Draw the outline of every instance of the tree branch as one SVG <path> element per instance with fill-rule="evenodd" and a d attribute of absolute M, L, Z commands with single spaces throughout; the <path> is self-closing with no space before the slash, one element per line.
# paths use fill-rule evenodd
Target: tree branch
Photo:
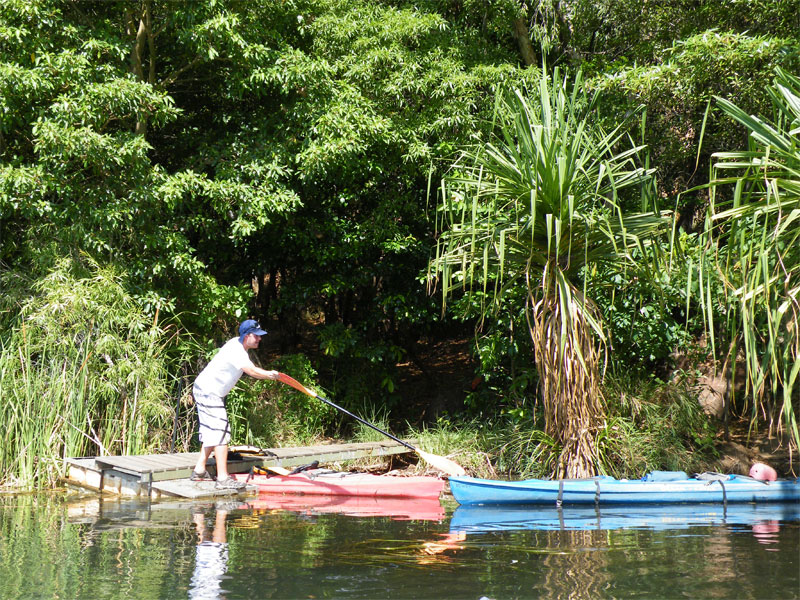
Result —
<path fill-rule="evenodd" d="M 189 63 L 185 65 L 168 76 L 162 80 L 159 84 L 160 87 L 165 89 L 169 86 L 173 84 L 184 72 L 191 69 L 198 64 L 203 60 L 202 56 L 198 55 Z"/>

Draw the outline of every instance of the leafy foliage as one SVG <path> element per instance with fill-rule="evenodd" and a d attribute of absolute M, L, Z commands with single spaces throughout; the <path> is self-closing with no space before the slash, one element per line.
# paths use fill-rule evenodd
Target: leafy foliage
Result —
<path fill-rule="evenodd" d="M 122 262 L 151 314 L 160 308 L 173 313 L 189 309 L 206 326 L 214 321 L 218 312 L 240 310 L 244 302 L 241 289 L 219 286 L 193 249 L 188 232 L 194 220 L 185 211 L 187 200 L 193 204 L 190 215 L 206 203 L 235 230 L 248 227 L 243 221 L 256 211 L 255 219 L 264 221 L 263 212 L 289 210 L 295 200 L 290 196 L 274 197 L 270 185 L 248 185 L 224 176 L 213 180 L 189 169 L 170 174 L 152 161 L 153 146 L 138 131 L 144 118 L 153 130 L 175 122 L 183 114 L 162 85 L 173 80 L 165 73 L 160 81 L 141 79 L 128 65 L 129 48 L 125 20 L 133 17 L 126 2 L 67 4 L 45 0 L 32 3 L 4 3 L 2 21 L 17 26 L 3 40 L 4 69 L 10 76 L 2 94 L 3 110 L 0 177 L 0 209 L 3 215 L 0 250 L 1 259 L 30 261 L 38 268 L 47 269 L 47 257 L 39 253 L 39 238 L 54 238 L 66 254 L 75 248 L 91 253 L 97 260 Z M 187 11 L 162 12 L 164 28 L 178 39 L 200 42 L 232 18 L 224 9 L 208 12 L 200 5 L 184 5 Z M 183 53 L 166 60 L 163 67 L 181 69 L 172 60 L 195 64 Z M 247 207 L 244 215 L 237 218 L 238 206 Z M 157 56 L 149 55 L 153 66 Z"/>
<path fill-rule="evenodd" d="M 591 277 L 589 287 L 607 326 L 610 349 L 615 358 L 608 368 L 614 374 L 634 371 L 644 378 L 663 377 L 674 367 L 672 359 L 673 355 L 687 350 L 702 331 L 702 319 L 687 298 L 692 296 L 694 289 L 686 290 L 690 262 L 675 260 L 672 265 L 650 271 L 646 277 L 631 277 L 614 269 L 601 269 Z M 670 254 L 666 244 L 662 256 L 647 261 L 659 265 L 668 263 L 663 257 Z M 696 246 L 684 242 L 679 245 L 685 256 Z"/>
<path fill-rule="evenodd" d="M 792 70 L 800 67 L 800 46 L 795 38 L 717 31 L 703 31 L 674 42 L 657 61 L 640 64 L 623 63 L 592 79 L 592 85 L 603 92 L 606 100 L 604 113 L 616 124 L 633 106 L 644 104 L 647 110 L 646 133 L 643 138 L 650 148 L 652 163 L 656 165 L 664 197 L 672 196 L 704 181 L 707 171 L 699 166 L 707 164 L 711 153 L 740 145 L 741 131 L 717 112 L 706 113 L 707 106 L 715 94 L 735 98 L 747 112 L 762 113 L 769 107 L 769 97 L 766 91 L 776 65 Z M 682 196 L 679 207 L 681 224 L 687 230 L 694 230 L 699 222 L 694 215 L 704 200 L 690 194 Z"/>

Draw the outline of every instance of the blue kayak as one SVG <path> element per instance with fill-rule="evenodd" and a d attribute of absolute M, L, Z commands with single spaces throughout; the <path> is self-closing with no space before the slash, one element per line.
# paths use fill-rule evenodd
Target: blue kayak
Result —
<path fill-rule="evenodd" d="M 791 522 L 800 521 L 800 503 L 736 503 L 729 505 L 717 504 L 621 505 L 600 507 L 596 506 L 574 506 L 563 508 L 538 505 L 463 505 L 456 508 L 450 522 L 450 532 L 470 534 L 525 530 L 595 530 L 638 529 L 662 530 L 685 529 L 698 526 L 727 525 L 745 525 L 764 528 L 777 522 Z"/>
<path fill-rule="evenodd" d="M 451 491 L 456 501 L 461 505 L 480 504 L 523 504 L 578 505 L 694 503 L 762 502 L 800 502 L 800 479 L 781 479 L 766 483 L 743 475 L 725 475 L 711 480 L 687 477 L 673 481 L 633 480 L 617 479 L 605 476 L 583 479 L 500 481 L 462 476 L 449 477 Z"/>

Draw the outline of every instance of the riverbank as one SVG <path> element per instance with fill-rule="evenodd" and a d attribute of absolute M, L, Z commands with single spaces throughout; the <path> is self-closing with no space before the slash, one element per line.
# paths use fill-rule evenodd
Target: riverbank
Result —
<path fill-rule="evenodd" d="M 795 477 L 800 475 L 800 464 L 797 452 L 791 452 L 787 441 L 772 435 L 765 431 L 748 432 L 748 422 L 740 421 L 734 423 L 731 427 L 729 439 L 725 440 L 723 432 L 719 436 L 715 447 L 719 454 L 714 470 L 721 472 L 747 474 L 753 463 L 760 462 L 770 465 L 777 471 L 779 477 Z"/>

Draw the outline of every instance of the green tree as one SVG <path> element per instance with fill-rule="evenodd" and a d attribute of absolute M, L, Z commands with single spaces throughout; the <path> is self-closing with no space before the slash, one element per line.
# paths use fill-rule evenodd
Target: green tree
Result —
<path fill-rule="evenodd" d="M 646 183 L 649 173 L 634 163 L 640 147 L 627 145 L 619 129 L 605 133 L 595 122 L 595 99 L 587 96 L 580 74 L 572 81 L 556 72 L 552 80 L 545 72 L 530 97 L 518 91 L 499 104 L 499 132 L 476 148 L 466 150 L 443 185 L 443 209 L 446 226 L 439 255 L 433 267 L 441 275 L 445 297 L 461 286 L 481 285 L 496 302 L 509 290 L 524 287 L 529 331 L 539 375 L 546 432 L 561 445 L 561 454 L 554 471 L 557 476 L 578 477 L 594 475 L 598 465 L 595 438 L 604 421 L 604 409 L 599 387 L 601 350 L 597 342 L 604 339 L 601 317 L 581 282 L 589 266 L 609 262 L 620 267 L 630 262 L 634 248 L 645 254 L 648 238 L 666 225 L 665 218 L 656 214 L 624 215 L 620 207 L 619 191 Z"/>
<path fill-rule="evenodd" d="M 430 172 L 489 117 L 492 90 L 516 73 L 514 49 L 495 48 L 477 25 L 455 26 L 429 3 L 316 0 L 283 4 L 251 3 L 241 6 L 240 20 L 268 29 L 268 51 L 257 60 L 224 62 L 224 77 L 213 77 L 200 94 L 175 93 L 176 103 L 185 110 L 182 121 L 161 130 L 164 152 L 176 170 L 199 164 L 210 178 L 220 171 L 240 172 L 243 160 L 276 166 L 262 171 L 264 177 L 281 178 L 301 202 L 292 213 L 254 225 L 237 236 L 215 227 L 219 222 L 210 216 L 192 226 L 199 255 L 221 281 L 232 282 L 251 276 L 257 283 L 257 311 L 273 317 L 288 350 L 299 337 L 301 323 L 310 315 L 319 325 L 318 336 L 328 359 L 321 369 L 341 384 L 338 391 L 360 401 L 372 394 L 394 391 L 393 366 L 437 316 L 436 303 L 429 298 L 419 274 L 426 266 L 432 243 L 426 192 Z"/>
<path fill-rule="evenodd" d="M 766 91 L 775 68 L 781 66 L 791 71 L 800 66 L 800 43 L 794 38 L 713 31 L 703 31 L 674 41 L 672 46 L 665 49 L 658 61 L 635 64 L 625 61 L 591 79 L 591 85 L 602 91 L 604 98 L 603 115 L 612 122 L 618 121 L 635 106 L 643 103 L 647 110 L 647 123 L 645 139 L 649 144 L 651 159 L 658 167 L 658 175 L 663 197 L 673 196 L 707 181 L 707 165 L 713 152 L 737 146 L 741 143 L 741 131 L 717 111 L 706 113 L 707 108 L 714 95 L 725 95 L 748 112 L 759 114 L 769 110 L 770 100 Z M 693 194 L 684 194 L 681 199 L 682 224 L 688 231 L 701 222 L 706 198 Z"/>
<path fill-rule="evenodd" d="M 730 34 L 734 36 L 745 34 L 752 37 L 773 36 L 778 39 L 796 36 L 800 23 L 795 3 L 791 0 L 737 0 L 722 3 L 714 0 L 677 0 L 667 3 L 649 3 L 645 6 L 638 0 L 540 0 L 536 3 L 518 2 L 536 45 L 547 49 L 549 62 L 568 61 L 581 64 L 592 76 L 600 72 L 612 73 L 626 66 L 659 65 L 677 42 L 704 33 Z"/>
<path fill-rule="evenodd" d="M 84 250 L 100 261 L 123 263 L 129 283 L 149 311 L 183 312 L 186 321 L 208 330 L 218 316 L 243 309 L 247 297 L 239 279 L 234 286 L 220 285 L 196 251 L 195 223 L 215 223 L 208 235 L 241 231 L 297 206 L 297 196 L 281 187 L 279 178 L 267 179 L 252 174 L 259 165 L 207 175 L 190 164 L 170 170 L 158 161 L 158 130 L 184 117 L 168 92 L 218 59 L 220 47 L 230 54 L 253 48 L 236 35 L 237 16 L 223 4 L 134 2 L 65 3 L 54 0 L 11 2 L 2 4 L 3 85 L 0 159 L 1 259 L 10 265 L 32 263 L 35 270 L 47 271 L 51 256 Z M 51 240 L 58 249 L 54 252 L 41 239 Z"/>
<path fill-rule="evenodd" d="M 0 88 L 0 259 L 12 269 L 33 267 L 33 276 L 45 277 L 57 257 L 83 250 L 102 263 L 120 263 L 133 292 L 150 314 L 177 315 L 189 329 L 211 335 L 245 311 L 274 316 L 289 346 L 307 312 L 323 317 L 325 346 L 335 364 L 344 365 L 343 382 L 376 373 L 363 389 L 392 389 L 391 367 L 415 337 L 414 326 L 432 323 L 437 311 L 418 275 L 427 262 L 432 237 L 425 196 L 429 170 L 485 121 L 493 88 L 516 74 L 515 49 L 495 46 L 496 26 L 484 31 L 481 19 L 455 14 L 445 17 L 430 3 L 315 0 L 195 3 L 156 1 L 72 2 L 39 0 L 3 3 L 0 8 L 3 82 Z"/>

